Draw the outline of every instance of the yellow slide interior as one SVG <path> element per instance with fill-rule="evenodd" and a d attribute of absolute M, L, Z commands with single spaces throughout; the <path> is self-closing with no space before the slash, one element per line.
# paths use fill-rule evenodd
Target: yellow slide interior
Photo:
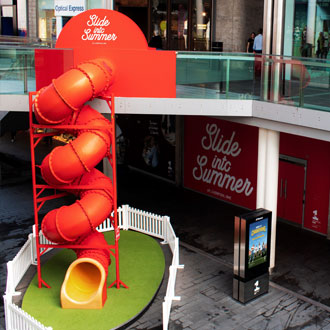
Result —
<path fill-rule="evenodd" d="M 74 261 L 67 270 L 61 290 L 61 302 L 62 308 L 73 309 L 102 309 L 105 299 L 106 291 L 104 288 L 106 277 L 105 271 L 102 265 L 96 260 L 89 258 L 81 258 Z"/>

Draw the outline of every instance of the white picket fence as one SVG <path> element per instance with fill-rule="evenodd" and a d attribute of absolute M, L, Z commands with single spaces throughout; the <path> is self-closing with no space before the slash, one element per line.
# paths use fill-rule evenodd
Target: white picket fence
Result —
<path fill-rule="evenodd" d="M 179 300 L 180 297 L 175 296 L 175 286 L 177 269 L 182 269 L 184 265 L 179 265 L 179 241 L 170 223 L 170 218 L 166 216 L 160 216 L 133 208 L 127 205 L 118 208 L 118 225 L 120 229 L 125 230 L 131 229 L 158 238 L 163 239 L 163 244 L 168 244 L 172 253 L 172 263 L 169 269 L 169 276 L 166 294 L 162 305 L 163 315 L 163 330 L 168 329 L 170 313 L 173 300 Z M 6 326 L 6 330 L 52 330 L 52 327 L 47 327 L 42 324 L 13 303 L 12 297 L 21 293 L 16 292 L 16 288 L 30 265 L 35 265 L 37 258 L 35 242 L 35 231 L 33 227 L 33 233 L 29 235 L 27 241 L 13 260 L 7 263 L 7 278 L 6 291 L 4 297 L 4 303 Z M 101 232 L 105 232 L 113 230 L 110 219 L 107 219 L 96 229 Z M 39 235 L 41 244 L 51 244 L 40 231 Z"/>

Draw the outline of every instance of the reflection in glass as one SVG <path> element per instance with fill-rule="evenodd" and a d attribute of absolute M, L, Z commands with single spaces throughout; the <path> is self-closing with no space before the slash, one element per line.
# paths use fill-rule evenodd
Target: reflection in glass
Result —
<path fill-rule="evenodd" d="M 210 28 L 211 8 L 211 4 L 210 0 L 193 0 L 192 28 L 193 50 L 200 51 L 210 51 Z"/>
<path fill-rule="evenodd" d="M 170 34 L 171 35 L 170 42 L 170 49 L 179 50 L 188 50 L 188 42 L 187 38 L 188 28 L 188 1 L 181 0 L 179 1 L 174 0 L 172 3 L 171 11 Z"/>
<path fill-rule="evenodd" d="M 330 19 L 330 0 L 289 0 L 286 2 L 285 25 L 287 29 L 285 32 L 284 49 L 284 55 L 303 57 L 310 57 L 329 58 L 329 41 Z"/>
<path fill-rule="evenodd" d="M 166 45 L 167 37 L 166 33 L 167 25 L 167 0 L 152 0 L 151 17 L 151 39 L 149 43 L 149 47 L 154 47 L 158 49 L 166 49 Z"/>

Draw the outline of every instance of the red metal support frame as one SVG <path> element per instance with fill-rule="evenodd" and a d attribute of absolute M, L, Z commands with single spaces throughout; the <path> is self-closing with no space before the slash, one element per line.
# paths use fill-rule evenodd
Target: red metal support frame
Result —
<path fill-rule="evenodd" d="M 114 210 L 114 223 L 113 228 L 114 226 L 115 240 L 115 248 L 116 270 L 116 280 L 108 287 L 111 288 L 115 283 L 118 290 L 121 285 L 128 288 L 120 279 L 119 266 L 119 250 L 118 241 L 120 237 L 120 230 L 118 226 L 117 198 L 117 187 L 116 156 L 116 135 L 115 112 L 115 104 L 114 100 L 115 100 L 114 94 L 112 94 L 111 97 L 104 98 L 111 112 L 112 136 L 112 141 L 113 141 L 111 146 L 112 150 L 111 155 L 112 162 L 113 178 L 113 188 Z M 110 158 L 109 161 L 111 163 Z"/>
<path fill-rule="evenodd" d="M 110 121 L 111 127 L 112 142 L 110 155 L 107 158 L 113 170 L 113 190 L 112 192 L 114 208 L 114 216 L 109 215 L 110 220 L 114 230 L 114 235 L 115 241 L 114 245 L 99 246 L 67 244 L 41 244 L 39 234 L 39 214 L 40 210 L 45 203 L 50 200 L 65 196 L 69 193 L 58 191 L 57 190 L 92 189 L 103 189 L 103 186 L 84 186 L 64 185 L 60 187 L 51 186 L 46 184 L 37 184 L 36 179 L 36 167 L 40 167 L 36 163 L 35 150 L 39 143 L 43 137 L 56 135 L 56 130 L 75 129 L 101 129 L 94 125 L 41 125 L 33 122 L 34 102 L 34 97 L 37 92 L 29 92 L 29 112 L 30 134 L 30 144 L 31 158 L 33 199 L 34 213 L 37 259 L 38 287 L 41 288 L 43 284 L 45 287 L 50 288 L 50 285 L 45 282 L 42 277 L 41 266 L 41 256 L 50 248 L 69 248 L 74 249 L 97 248 L 108 249 L 110 254 L 114 256 L 116 264 L 116 279 L 109 287 L 116 285 L 118 290 L 121 286 L 128 288 L 120 279 L 119 261 L 119 246 L 118 242 L 120 237 L 120 229 L 118 226 L 117 199 L 117 184 L 116 161 L 116 144 L 115 125 L 114 96 L 112 93 L 111 97 L 99 97 L 107 103 L 110 110 L 111 117 Z M 36 129 L 49 128 L 55 131 L 53 133 L 38 133 Z M 42 197 L 42 193 L 48 190 L 54 190 L 53 194 Z"/>

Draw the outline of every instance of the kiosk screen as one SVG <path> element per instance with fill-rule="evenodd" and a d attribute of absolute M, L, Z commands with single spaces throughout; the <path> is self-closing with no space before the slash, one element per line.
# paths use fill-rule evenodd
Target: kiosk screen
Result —
<path fill-rule="evenodd" d="M 267 262 L 268 235 L 268 218 L 265 218 L 259 221 L 250 223 L 249 228 L 248 244 L 249 248 L 248 253 L 248 267 L 249 269 L 264 263 Z"/>

